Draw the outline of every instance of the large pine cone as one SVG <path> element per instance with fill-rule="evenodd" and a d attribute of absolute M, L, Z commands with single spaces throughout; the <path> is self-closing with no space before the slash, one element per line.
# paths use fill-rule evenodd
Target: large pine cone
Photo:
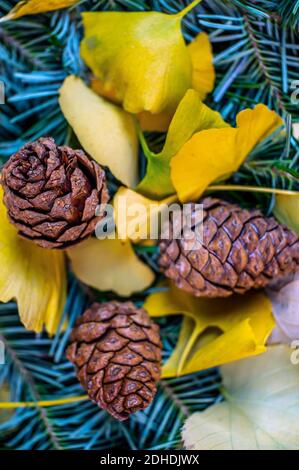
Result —
<path fill-rule="evenodd" d="M 10 158 L 2 170 L 2 182 L 4 189 L 4 202 L 7 208 L 10 221 L 18 228 L 20 235 L 33 241 L 44 248 L 65 248 L 81 241 L 92 233 L 101 217 L 94 216 L 98 204 L 104 204 L 109 200 L 104 171 L 96 162 L 92 161 L 80 150 L 74 150 L 67 146 L 61 147 L 57 146 L 52 138 L 42 138 L 37 141 L 27 144 Z"/>
<path fill-rule="evenodd" d="M 192 227 L 193 237 L 179 239 L 161 240 L 160 245 L 161 253 L 159 263 L 166 276 L 170 278 L 177 286 L 195 296 L 212 297 L 227 297 L 234 293 L 243 293 L 252 288 L 260 288 L 299 269 L 299 240 L 297 235 L 285 226 L 280 224 L 273 218 L 265 218 L 259 210 L 249 211 L 221 200 L 210 198 L 204 198 L 201 202 L 204 208 L 202 223 L 203 223 L 203 243 L 196 244 L 196 249 L 193 249 L 197 225 Z"/>
<path fill-rule="evenodd" d="M 67 350 L 67 357 L 77 367 L 77 377 L 91 399 L 102 408 L 107 410 L 110 414 L 119 420 L 125 420 L 133 413 L 146 408 L 153 399 L 157 390 L 157 382 L 160 378 L 161 360 L 161 344 L 158 325 L 153 322 L 144 309 L 137 309 L 131 301 L 123 303 L 112 301 L 104 304 L 95 303 L 78 319 L 71 335 L 71 344 Z"/>

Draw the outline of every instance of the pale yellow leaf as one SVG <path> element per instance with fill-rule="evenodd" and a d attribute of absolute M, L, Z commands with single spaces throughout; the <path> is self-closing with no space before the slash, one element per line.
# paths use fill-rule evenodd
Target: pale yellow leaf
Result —
<path fill-rule="evenodd" d="M 2 201 L 4 191 L 0 187 L 0 223 L 1 227 L 0 238 L 0 299 L 3 303 L 13 299 L 17 300 L 20 318 L 25 327 L 36 332 L 41 332 L 44 325 L 49 334 L 54 334 L 57 329 L 63 309 L 66 297 L 66 282 L 65 261 L 63 252 L 41 248 L 32 242 L 20 238 L 15 228 L 9 223 L 5 207 Z"/>
<path fill-rule="evenodd" d="M 80 0 L 25 0 L 17 3 L 9 13 L 5 16 L 0 19 L 0 22 L 8 21 L 9 20 L 13 20 L 26 15 L 32 15 L 64 8 L 69 7 L 77 3 Z"/>
<path fill-rule="evenodd" d="M 99 240 L 95 238 L 91 238 L 66 251 L 71 261 L 72 267 L 75 274 L 82 282 L 92 287 L 102 291 L 112 291 L 121 296 L 129 297 L 134 293 L 143 290 L 150 286 L 154 279 L 154 274 L 149 267 L 140 260 L 135 253 L 129 240 L 123 241 L 119 239 L 107 239 Z"/>
<path fill-rule="evenodd" d="M 292 359 L 295 353 L 286 346 L 270 347 L 266 353 L 260 356 L 240 361 L 221 367 L 221 372 L 223 379 L 223 391 L 226 401 L 212 406 L 203 412 L 197 412 L 191 415 L 185 423 L 182 434 L 185 447 L 189 450 L 299 450 L 299 397 L 298 393 L 299 385 L 298 363 Z"/>
<path fill-rule="evenodd" d="M 81 79 L 74 76 L 68 76 L 60 90 L 60 95 L 59 102 L 63 113 L 79 140 L 82 146 L 89 155 L 101 165 L 109 167 L 114 176 L 127 186 L 132 187 L 136 185 L 138 181 L 138 145 L 136 132 L 133 118 L 126 112 L 117 106 L 105 100 L 89 89 Z"/>

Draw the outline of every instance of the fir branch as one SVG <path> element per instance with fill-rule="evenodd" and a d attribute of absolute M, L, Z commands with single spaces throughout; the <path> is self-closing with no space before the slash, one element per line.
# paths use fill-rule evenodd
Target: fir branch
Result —
<path fill-rule="evenodd" d="M 9 29 L 5 30 L 4 27 L 0 26 L 0 41 L 7 47 L 11 50 L 14 50 L 22 57 L 32 66 L 40 70 L 47 70 L 47 68 L 42 61 L 41 61 L 27 48 L 15 37 L 10 34 Z"/>

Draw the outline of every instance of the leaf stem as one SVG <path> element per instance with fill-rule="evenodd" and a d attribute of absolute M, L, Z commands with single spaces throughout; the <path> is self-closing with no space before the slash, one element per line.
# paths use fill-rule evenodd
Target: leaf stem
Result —
<path fill-rule="evenodd" d="M 234 185 L 211 185 L 205 190 L 208 191 L 241 191 L 256 192 L 265 193 L 276 194 L 292 196 L 299 196 L 299 191 L 286 190 L 282 189 L 275 188 L 261 187 L 250 186 Z"/>
<path fill-rule="evenodd" d="M 144 136 L 144 134 L 137 120 L 135 121 L 137 132 L 138 138 L 142 149 L 144 153 L 148 160 L 149 157 L 152 153 L 148 146 L 147 142 Z"/>
<path fill-rule="evenodd" d="M 201 3 L 202 0 L 193 0 L 190 4 L 185 7 L 182 11 L 176 15 L 182 18 L 193 9 L 200 3 Z"/>
<path fill-rule="evenodd" d="M 81 396 L 67 397 L 58 399 L 50 400 L 37 401 L 19 402 L 0 402 L 0 409 L 20 408 L 27 407 L 48 407 L 67 404 L 82 401 L 88 400 L 88 396 L 86 394 L 85 396 Z"/>

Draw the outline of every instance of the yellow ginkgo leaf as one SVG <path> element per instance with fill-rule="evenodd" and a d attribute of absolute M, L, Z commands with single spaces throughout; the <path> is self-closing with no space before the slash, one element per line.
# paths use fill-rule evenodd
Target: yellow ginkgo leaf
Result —
<path fill-rule="evenodd" d="M 285 224 L 292 229 L 299 235 L 299 191 L 297 195 L 277 195 L 273 212 L 275 216 L 279 222 Z"/>
<path fill-rule="evenodd" d="M 191 79 L 192 88 L 197 91 L 201 100 L 204 100 L 207 94 L 211 92 L 213 89 L 215 78 L 215 72 L 213 64 L 213 58 L 211 45 L 207 34 L 202 32 L 198 34 L 196 38 L 188 45 L 188 51 L 190 55 L 192 64 L 192 81 Z M 163 112 L 156 114 L 152 114 L 144 110 L 143 112 L 138 114 L 138 119 L 143 131 L 157 131 L 164 132 L 168 130 L 173 114 L 167 112 Z"/>
<path fill-rule="evenodd" d="M 247 109 L 239 113 L 237 117 L 237 128 L 226 128 L 218 129 L 212 128 L 195 133 L 180 149 L 170 162 L 172 183 L 176 190 L 179 198 L 183 202 L 190 200 L 195 200 L 199 198 L 208 185 L 215 181 L 223 179 L 227 177 L 232 173 L 237 170 L 254 146 L 265 138 L 283 124 L 282 120 L 275 112 L 271 111 L 263 104 L 258 104 L 253 110 Z"/>
<path fill-rule="evenodd" d="M 143 131 L 151 131 L 166 132 L 168 129 L 172 119 L 173 115 L 165 111 L 157 114 L 153 114 L 147 111 L 143 111 L 136 116 L 139 122 L 140 126 Z"/>
<path fill-rule="evenodd" d="M 60 96 L 59 101 L 63 114 L 73 129 L 82 146 L 89 154 L 92 158 L 102 165 L 109 167 L 114 176 L 126 185 L 131 187 L 136 185 L 138 180 L 138 147 L 137 136 L 133 119 L 129 114 L 114 104 L 108 102 L 89 89 L 81 79 L 74 76 L 68 76 L 60 90 Z"/>
<path fill-rule="evenodd" d="M 188 51 L 190 55 L 192 64 L 192 76 L 191 85 L 198 93 L 198 97 L 202 100 L 205 98 L 206 94 L 212 91 L 215 78 L 215 74 L 213 64 L 213 59 L 211 47 L 208 36 L 204 33 L 199 33 L 197 37 L 188 45 Z M 165 110 L 155 114 L 148 111 L 143 111 L 137 114 L 137 118 L 143 131 L 152 131 L 167 132 L 173 116 L 173 111 Z M 121 104 L 121 100 L 117 97 L 117 93 L 111 82 L 105 82 L 94 77 L 91 84 L 92 89 L 97 93 L 115 103 Z"/>
<path fill-rule="evenodd" d="M 112 90 L 116 98 L 123 103 L 123 107 L 128 111 L 136 114 L 145 111 L 155 114 L 165 112 L 172 116 L 178 104 L 187 90 L 192 87 L 193 79 L 193 65 L 194 49 L 190 52 L 184 40 L 181 29 L 181 19 L 190 8 L 187 8 L 180 13 L 171 15 L 153 11 L 149 12 L 89 12 L 83 13 L 83 21 L 85 29 L 85 34 L 81 46 L 81 54 L 83 59 L 93 72 L 95 76 L 103 82 L 103 89 L 104 95 Z M 194 82 L 200 87 L 202 96 L 213 87 L 214 77 L 211 52 L 205 41 L 201 39 L 198 44 L 202 47 L 202 68 L 203 78 L 201 84 L 199 78 Z M 196 75 L 200 74 L 199 58 L 195 59 Z M 195 47 L 201 53 L 200 48 Z"/>
<path fill-rule="evenodd" d="M 135 253 L 129 240 L 123 241 L 119 239 L 107 239 L 99 240 L 96 238 L 91 238 L 68 250 L 67 253 L 71 261 L 73 270 L 76 276 L 84 283 L 92 287 L 102 291 L 112 291 L 121 296 L 129 297 L 132 294 L 143 290 L 150 286 L 154 279 L 154 274 L 149 267 L 140 260 Z"/>
<path fill-rule="evenodd" d="M 0 188 L 0 224 L 1 228 L 0 237 L 0 301 L 7 302 L 13 299 L 17 301 L 21 321 L 27 329 L 37 332 L 41 332 L 44 325 L 49 334 L 55 334 L 60 320 L 66 297 L 66 278 L 64 254 L 60 251 L 44 249 L 39 247 L 33 243 L 19 237 L 15 228 L 9 223 L 5 207 L 2 201 L 4 191 Z"/>
<path fill-rule="evenodd" d="M 148 239 L 158 239 L 159 233 L 159 223 L 161 213 L 168 208 L 168 204 L 175 202 L 177 196 L 171 196 L 160 201 L 151 200 L 132 190 L 127 188 L 121 187 L 117 192 L 113 200 L 115 223 L 116 221 L 117 233 L 119 238 L 124 239 L 128 238 L 135 242 Z"/>
<path fill-rule="evenodd" d="M 197 36 L 188 46 L 188 50 L 191 57 L 192 65 L 192 86 L 199 94 L 202 100 L 206 97 L 206 95 L 212 91 L 213 89 L 215 78 L 215 73 L 213 63 L 213 58 L 211 45 L 207 34 L 202 32 L 197 35 Z"/>
<path fill-rule="evenodd" d="M 9 20 L 13 20 L 26 15 L 32 15 L 45 12 L 52 11 L 72 6 L 78 2 L 78 0 L 24 0 L 17 3 L 11 11 L 5 16 L 0 19 L 0 22 L 8 21 Z"/>
<path fill-rule="evenodd" d="M 144 111 L 136 115 L 137 119 L 139 122 L 140 126 L 143 131 L 156 131 L 165 132 L 167 131 L 172 118 L 172 115 L 165 111 L 157 114 L 152 114 L 148 111 Z M 94 77 L 91 81 L 91 89 L 101 96 L 116 104 L 121 104 L 121 101 L 117 99 L 116 93 L 114 89 L 109 87 L 105 86 L 104 82 Z"/>
<path fill-rule="evenodd" d="M 145 302 L 144 307 L 152 316 L 157 316 L 179 314 L 185 314 L 182 325 L 177 345 L 172 355 L 163 367 L 163 377 L 171 377 L 191 373 L 243 358 L 249 356 L 259 354 L 266 350 L 265 343 L 275 324 L 272 315 L 271 302 L 263 292 L 256 292 L 243 295 L 237 295 L 223 299 L 216 299 L 196 298 L 172 286 L 168 290 L 149 295 Z"/>
<path fill-rule="evenodd" d="M 145 147 L 144 149 L 147 160 L 147 166 L 146 175 L 138 186 L 137 190 L 149 197 L 156 199 L 165 197 L 175 192 L 170 176 L 170 161 L 180 150 L 183 145 L 191 138 L 194 133 L 205 129 L 216 128 L 224 128 L 229 127 L 218 112 L 212 110 L 202 102 L 198 93 L 191 89 L 186 92 L 184 97 L 180 103 L 172 120 L 168 131 L 165 144 L 163 149 L 159 154 L 155 154 Z"/>

